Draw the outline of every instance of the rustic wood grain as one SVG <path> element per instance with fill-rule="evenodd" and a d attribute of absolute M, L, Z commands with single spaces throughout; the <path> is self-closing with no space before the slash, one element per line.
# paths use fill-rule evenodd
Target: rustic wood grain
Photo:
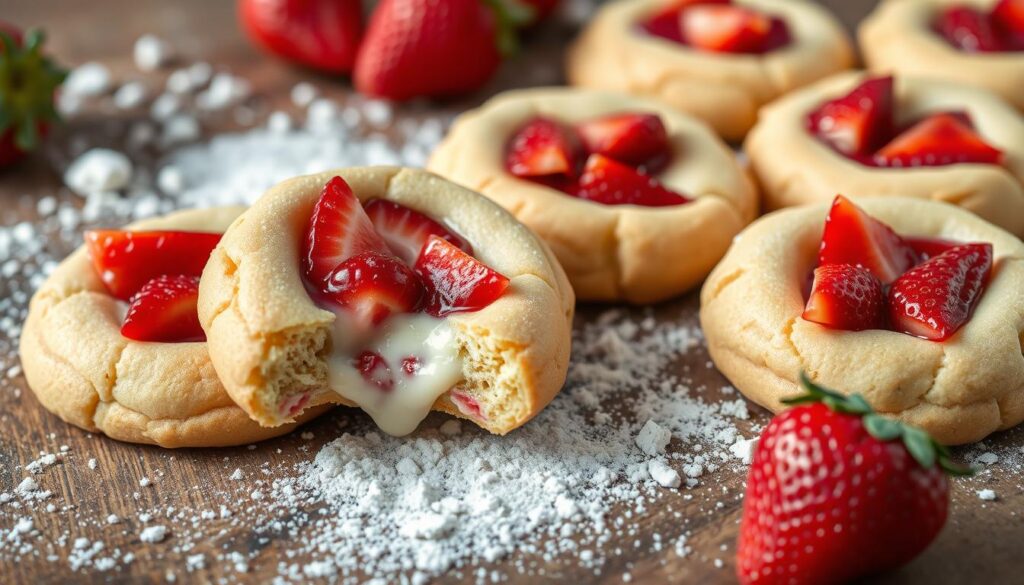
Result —
<path fill-rule="evenodd" d="M 283 469 L 310 458 L 358 412 L 341 409 L 305 427 L 316 437 L 305 441 L 295 434 L 248 448 L 170 451 L 120 443 L 70 427 L 38 406 L 22 377 L 0 383 L 0 492 L 11 492 L 25 474 L 20 468 L 37 457 L 40 451 L 55 452 L 64 444 L 71 449 L 61 463 L 46 472 L 46 488 L 58 492 L 53 501 L 71 504 L 90 513 L 34 513 L 35 526 L 45 533 L 105 539 L 106 548 L 142 551 L 135 562 L 115 573 L 73 573 L 65 562 L 47 562 L 45 548 L 37 549 L 37 556 L 0 564 L 0 583 L 162 582 L 170 569 L 182 583 L 227 580 L 267 582 L 277 575 L 279 562 L 303 562 L 283 556 L 287 544 L 303 534 L 268 533 L 266 542 L 224 520 L 210 520 L 203 533 L 213 534 L 211 527 L 223 524 L 225 531 L 187 551 L 176 550 L 175 539 L 143 547 L 138 540 L 137 509 L 170 506 L 199 513 L 238 489 L 226 478 L 237 467 L 248 477 L 259 477 L 262 468 Z M 294 70 L 250 50 L 234 24 L 233 3 L 195 0 L 173 2 L 118 0 L 99 1 L 5 0 L 0 15 L 21 25 L 41 25 L 49 30 L 52 50 L 66 63 L 75 64 L 94 59 L 110 64 L 118 75 L 131 73 L 130 48 L 137 35 L 149 31 L 172 40 L 187 60 L 204 59 L 249 77 L 267 106 L 285 107 L 288 88 L 310 73 Z M 696 489 L 686 491 L 694 497 L 668 496 L 642 520 L 639 536 L 615 536 L 607 549 L 621 548 L 628 553 L 612 557 L 599 577 L 570 560 L 552 561 L 518 556 L 487 567 L 508 575 L 508 583 L 571 582 L 621 583 L 624 570 L 632 573 L 634 583 L 733 582 L 732 562 L 744 481 L 740 471 L 722 470 Z M 914 563 L 877 581 L 889 583 L 1019 582 L 1024 536 L 1024 489 L 1015 473 L 994 473 L 955 487 L 950 522 L 936 543 Z M 50 153 L 12 171 L 0 171 L 0 220 L 6 225 L 35 218 L 35 199 L 59 189 L 60 155 Z M 475 103 L 498 88 L 559 81 L 558 58 L 560 47 L 574 32 L 554 24 L 534 34 L 525 53 L 507 65 L 493 85 L 467 103 Z M 208 562 L 207 568 L 186 572 L 184 557 L 201 552 L 213 559 L 221 552 L 240 548 L 254 553 L 250 572 L 238 575 L 226 563 Z M 689 368 L 695 381 L 707 385 L 709 400 L 717 396 L 726 380 L 704 366 L 708 358 L 702 349 L 685 356 L 679 368 Z M 693 552 L 683 560 L 668 551 L 651 552 L 653 534 L 678 535 L 685 526 Z M 658 318 L 692 322 L 698 305 L 695 293 L 657 308 Z M 864 15 L 874 2 L 829 1 L 848 23 Z M 115 537 L 101 526 L 80 523 L 76 518 L 103 518 L 109 513 L 122 517 L 125 536 Z M 1024 431 L 1017 429 L 986 441 L 991 448 L 1024 445 Z M 102 142 L 99 119 L 74 120 L 68 134 L 90 130 Z M 474 582 L 466 569 L 437 580 L 442 583 Z M 997 502 L 981 502 L 975 492 L 985 486 L 1000 494 Z M 517 575 L 517 563 L 544 570 L 544 577 Z M 346 82 L 320 79 L 339 94 L 348 90 Z M 0 296 L 9 296 L 17 283 L 0 280 Z M 596 315 L 600 308 L 583 307 L 579 323 Z M 769 417 L 753 405 L 753 422 L 763 424 Z M 0 350 L 11 351 L 11 340 L 0 338 Z M 149 488 L 138 486 L 144 476 L 155 481 Z M 95 471 L 85 464 L 91 457 L 99 462 Z M 449 104 L 444 107 L 454 112 L 467 104 Z M 0 528 L 8 528 L 9 517 L 0 516 Z"/>

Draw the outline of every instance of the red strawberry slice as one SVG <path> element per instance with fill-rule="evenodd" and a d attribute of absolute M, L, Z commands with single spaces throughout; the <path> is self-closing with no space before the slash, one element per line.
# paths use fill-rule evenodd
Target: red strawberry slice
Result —
<path fill-rule="evenodd" d="M 850 583 L 901 566 L 922 552 L 937 536 L 948 517 L 949 483 L 944 472 L 962 475 L 970 472 L 953 465 L 946 449 L 921 430 L 875 414 L 862 395 L 849 396 L 818 386 L 803 378 L 807 393 L 784 401 L 795 406 L 774 417 L 759 438 L 748 473 L 736 559 L 736 573 L 741 585 Z"/>
<path fill-rule="evenodd" d="M 391 255 L 371 251 L 361 253 L 342 262 L 329 276 L 325 288 L 328 298 L 350 311 L 361 325 L 377 325 L 392 314 L 415 312 L 419 306 L 424 294 L 423 285 L 415 273 L 399 259 Z"/>
<path fill-rule="evenodd" d="M 817 267 L 814 272 L 814 283 L 802 317 L 806 320 L 835 329 L 854 331 L 883 328 L 885 317 L 885 297 L 881 282 L 869 271 L 861 267 L 848 264 L 832 264 Z"/>
<path fill-rule="evenodd" d="M 370 251 L 383 252 L 387 250 L 386 244 L 375 231 L 362 206 L 347 183 L 339 176 L 328 180 L 315 207 L 308 225 L 303 253 L 304 270 L 309 280 L 318 286 L 324 284 L 338 265 L 353 256 Z"/>
<path fill-rule="evenodd" d="M 526 124 L 510 139 L 506 161 L 506 168 L 512 174 L 519 177 L 530 178 L 545 177 L 557 175 L 575 177 L 580 147 L 574 135 L 560 123 L 549 118 L 537 117 Z"/>
<path fill-rule="evenodd" d="M 952 45 L 966 52 L 994 52 L 1001 51 L 1005 48 L 996 31 L 988 14 L 967 6 L 953 6 L 941 14 L 936 25 L 937 30 Z"/>
<path fill-rule="evenodd" d="M 681 36 L 688 45 L 705 51 L 727 53 L 760 53 L 768 50 L 768 40 L 773 28 L 772 18 L 749 8 L 731 5 L 706 5 L 700 4 L 685 8 L 681 14 Z"/>
<path fill-rule="evenodd" d="M 947 339 L 968 321 L 982 294 L 991 272 L 993 259 L 992 245 L 987 243 L 980 244 L 974 243 L 957 246 L 911 269 L 894 282 L 889 292 L 890 317 L 895 330 L 929 340 L 940 341 Z"/>
<path fill-rule="evenodd" d="M 442 238 L 432 235 L 416 261 L 415 269 L 422 279 L 427 291 L 424 309 L 430 316 L 441 317 L 452 313 L 476 311 L 485 308 L 501 296 L 509 286 L 509 279 L 474 258 Z"/>
<path fill-rule="evenodd" d="M 885 284 L 891 283 L 917 262 L 917 255 L 907 243 L 887 225 L 873 218 L 846 198 L 840 195 L 835 198 L 825 223 L 819 254 L 819 266 L 835 264 L 849 264 L 866 268 Z"/>
<path fill-rule="evenodd" d="M 628 204 L 653 207 L 677 205 L 688 203 L 690 199 L 663 186 L 655 179 L 631 167 L 599 154 L 592 154 L 588 159 L 578 184 L 573 194 L 579 198 L 607 205 L 621 205 Z"/>
<path fill-rule="evenodd" d="M 1002 160 L 1002 152 L 986 143 L 978 133 L 957 114 L 949 113 L 938 113 L 925 118 L 897 136 L 875 154 L 874 160 L 879 166 L 890 167 L 934 166 L 964 163 L 999 164 Z"/>
<path fill-rule="evenodd" d="M 360 373 L 366 382 L 376 387 L 383 392 L 389 393 L 394 389 L 395 383 L 394 377 L 390 366 L 385 359 L 380 354 L 370 351 L 364 351 L 353 360 L 353 365 Z"/>
<path fill-rule="evenodd" d="M 136 341 L 159 342 L 176 342 L 205 341 L 205 334 L 199 323 L 197 308 L 199 278 L 191 275 L 161 275 L 147 282 L 132 299 L 121 329 L 121 334 L 125 337 Z"/>
<path fill-rule="evenodd" d="M 725 5 L 730 4 L 732 0 L 679 0 L 660 10 L 643 23 L 643 28 L 650 34 L 664 38 L 679 43 L 684 43 L 681 25 L 681 15 L 686 7 L 701 4 L 718 4 Z"/>
<path fill-rule="evenodd" d="M 667 131 L 660 117 L 655 114 L 633 113 L 626 113 L 606 116 L 581 123 L 577 127 L 585 149 L 591 153 L 597 153 L 635 167 L 643 167 L 647 172 L 654 173 L 666 163 L 670 155 Z"/>
<path fill-rule="evenodd" d="M 808 121 L 811 131 L 823 138 L 843 153 L 851 155 L 867 155 L 883 144 L 892 134 L 894 123 L 894 106 L 893 77 L 887 76 L 867 79 L 847 95 L 827 102 L 810 114 Z"/>
<path fill-rule="evenodd" d="M 961 244 L 955 241 L 937 238 L 919 237 L 904 238 L 906 243 L 913 249 L 921 262 L 925 261 L 951 249 Z"/>
<path fill-rule="evenodd" d="M 197 277 L 201 275 L 211 253 L 221 238 L 220 234 L 196 232 L 166 231 L 89 230 L 85 232 L 85 242 L 94 267 L 110 294 L 119 299 L 127 301 L 149 281 L 162 274 L 180 274 Z"/>
<path fill-rule="evenodd" d="M 378 234 L 383 238 L 390 250 L 408 265 L 414 264 L 420 252 L 431 235 L 436 235 L 444 239 L 471 255 L 472 249 L 469 243 L 449 230 L 442 224 L 421 213 L 394 202 L 381 199 L 374 199 L 365 206 L 365 210 Z"/>

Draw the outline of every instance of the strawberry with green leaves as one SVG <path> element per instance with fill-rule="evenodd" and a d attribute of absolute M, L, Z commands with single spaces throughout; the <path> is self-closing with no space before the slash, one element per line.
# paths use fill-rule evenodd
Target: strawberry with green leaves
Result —
<path fill-rule="evenodd" d="M 737 553 L 737 574 L 742 584 L 793 584 L 808 585 L 845 582 L 898 567 L 918 555 L 933 541 L 946 521 L 949 499 L 947 474 L 960 475 L 971 473 L 951 462 L 948 450 L 922 431 L 875 413 L 861 395 L 846 396 L 820 386 L 801 376 L 806 393 L 785 402 L 795 406 L 773 418 L 760 437 L 749 472 Z"/>
<path fill-rule="evenodd" d="M 44 37 L 41 31 L 31 30 L 24 34 L 13 25 L 0 21 L 0 167 L 12 165 L 38 146 L 41 135 L 45 133 L 50 123 L 58 119 L 54 106 L 54 93 L 67 74 L 42 52 Z"/>

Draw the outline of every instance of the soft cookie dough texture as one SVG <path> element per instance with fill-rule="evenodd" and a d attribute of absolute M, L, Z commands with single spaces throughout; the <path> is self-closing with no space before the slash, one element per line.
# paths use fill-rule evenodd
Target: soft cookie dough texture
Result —
<path fill-rule="evenodd" d="M 844 29 L 823 7 L 804 0 L 736 0 L 736 4 L 784 18 L 793 40 L 787 45 L 765 54 L 732 54 L 701 51 L 646 33 L 640 24 L 670 3 L 663 0 L 617 0 L 604 5 L 569 50 L 566 73 L 572 85 L 611 90 L 658 98 L 674 108 L 705 120 L 726 140 L 741 140 L 756 121 L 759 107 L 783 94 L 853 65 L 855 56 Z"/>
<path fill-rule="evenodd" d="M 972 85 L 992 91 L 1020 109 L 1024 108 L 1024 52 L 1015 51 L 984 53 L 965 52 L 952 45 L 934 30 L 933 24 L 943 10 L 953 6 L 970 6 L 987 13 L 997 4 L 998 0 L 888 0 L 881 3 L 859 27 L 858 36 L 867 66 L 873 71 L 913 75 L 947 80 L 952 82 Z"/>
<path fill-rule="evenodd" d="M 895 96 L 898 126 L 919 119 L 931 113 L 947 111 L 966 111 L 983 139 L 1004 152 L 1004 164 L 958 164 L 942 166 L 906 168 L 882 168 L 867 166 L 844 156 L 808 130 L 806 121 L 809 114 L 827 101 L 847 94 L 869 76 L 861 71 L 840 74 L 793 93 L 766 107 L 758 123 L 748 136 L 745 147 L 760 184 L 765 208 L 769 210 L 818 201 L 831 201 L 836 194 L 859 197 L 906 196 L 937 200 L 958 205 L 1015 234 L 1024 235 L 1024 117 L 998 97 L 982 90 L 941 81 L 907 77 L 895 77 Z"/>
<path fill-rule="evenodd" d="M 993 243 L 996 261 L 992 278 L 971 320 L 946 342 L 935 342 L 881 329 L 855 332 L 832 330 L 801 318 L 805 301 L 801 289 L 815 264 L 828 204 L 792 208 L 767 215 L 744 231 L 702 289 L 700 317 L 712 358 L 719 369 L 749 398 L 776 412 L 783 409 L 780 399 L 798 394 L 797 376 L 802 370 L 819 383 L 846 393 L 861 392 L 877 410 L 923 428 L 946 445 L 978 441 L 994 431 L 1011 427 L 1024 420 L 1024 360 L 1021 343 L 1024 326 L 1024 244 L 1015 237 L 961 209 L 942 203 L 903 198 L 859 199 L 856 203 L 903 235 L 938 237 L 960 241 Z"/>
<path fill-rule="evenodd" d="M 290 179 L 272 188 L 229 228 L 207 266 L 200 287 L 199 317 L 209 337 L 213 362 L 232 399 L 263 425 L 285 424 L 275 406 L 282 397 L 309 392 L 313 403 L 330 402 L 349 404 L 328 388 L 327 356 L 334 314 L 315 305 L 303 285 L 299 249 L 314 206 L 327 180 L 340 175 L 363 202 L 382 197 L 446 222 L 473 245 L 475 257 L 510 279 L 510 288 L 496 301 L 480 311 L 448 315 L 464 365 L 464 379 L 454 389 L 475 399 L 489 418 L 472 421 L 499 435 L 522 425 L 548 404 L 562 386 L 568 369 L 574 296 L 562 270 L 542 242 L 506 212 L 483 197 L 425 171 L 392 167 L 366 167 L 344 169 Z M 466 418 L 446 392 L 435 402 L 434 409 Z"/>
<path fill-rule="evenodd" d="M 27 382 L 43 406 L 71 424 L 123 441 L 157 445 L 170 448 L 238 445 L 249 443 L 290 432 L 294 425 L 269 429 L 259 426 L 234 404 L 221 385 L 210 362 L 205 343 L 142 343 L 121 337 L 120 328 L 127 305 L 108 294 L 83 246 L 64 260 L 33 297 L 21 338 L 20 353 Z M 243 210 L 235 207 L 181 212 L 127 226 L 132 230 L 170 230 L 222 232 Z M 323 409 L 309 410 L 303 420 L 319 414 Z"/>
<path fill-rule="evenodd" d="M 724 254 L 734 236 L 757 214 L 756 188 L 731 151 L 702 122 L 655 101 L 607 92 L 564 88 L 547 88 L 506 92 L 458 118 L 429 161 L 427 167 L 496 201 L 542 237 L 552 247 L 580 299 L 603 301 L 624 300 L 635 303 L 648 303 L 676 296 L 699 283 Z M 689 203 L 671 207 L 611 206 L 579 199 L 540 184 L 515 177 L 504 168 L 508 140 L 533 117 L 545 116 L 570 124 L 620 112 L 658 113 L 667 129 L 674 158 L 656 178 L 666 186 L 695 200 Z"/>

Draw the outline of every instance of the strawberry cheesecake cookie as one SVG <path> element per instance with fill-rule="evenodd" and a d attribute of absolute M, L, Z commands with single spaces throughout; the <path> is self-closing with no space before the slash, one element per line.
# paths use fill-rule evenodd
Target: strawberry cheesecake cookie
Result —
<path fill-rule="evenodd" d="M 759 107 L 780 95 L 851 66 L 855 58 L 844 29 L 825 9 L 813 2 L 798 0 L 619 0 L 605 4 L 569 50 L 566 74 L 573 85 L 618 91 L 657 98 L 675 108 L 705 120 L 725 139 L 738 142 L 755 123 Z"/>
<path fill-rule="evenodd" d="M 860 199 L 855 203 L 839 195 L 832 204 L 802 206 L 768 214 L 744 231 L 702 289 L 700 317 L 712 358 L 719 369 L 748 398 L 776 412 L 784 409 L 783 400 L 798 394 L 800 372 L 816 382 L 863 395 L 874 409 L 924 429 L 945 445 L 971 442 L 1024 421 L 1024 359 L 1021 348 L 1024 331 L 1024 244 L 1018 238 L 957 207 L 937 202 L 900 197 Z"/>
<path fill-rule="evenodd" d="M 326 401 L 362 407 L 386 433 L 398 436 L 412 432 L 432 408 L 465 418 L 496 434 L 505 434 L 534 417 L 560 391 L 568 368 L 574 296 L 564 274 L 543 242 L 502 209 L 485 198 L 422 170 L 367 166 L 290 179 L 272 188 L 228 230 L 206 266 L 200 288 L 199 317 L 208 335 L 213 364 L 232 398 L 258 423 L 272 427 L 288 423 L 308 405 Z"/>
<path fill-rule="evenodd" d="M 985 88 L 999 95 L 1019 109 L 1024 109 L 1024 16 L 1024 0 L 889 0 L 882 3 L 860 26 L 858 35 L 866 63 L 874 71 L 930 77 Z"/>
<path fill-rule="evenodd" d="M 910 77 L 880 77 L 853 72 L 838 75 L 785 97 L 765 108 L 759 121 L 746 140 L 746 150 L 763 190 L 765 208 L 772 209 L 829 199 L 836 192 L 859 196 L 905 196 L 938 200 L 958 205 L 1017 235 L 1024 234 L 1024 116 L 992 93 L 947 82 Z"/>
<path fill-rule="evenodd" d="M 494 199 L 542 237 L 552 248 L 581 300 L 649 303 L 676 296 L 699 283 L 726 251 L 734 235 L 754 218 L 757 207 L 755 187 L 730 150 L 702 122 L 657 102 L 606 92 L 562 88 L 513 91 L 497 96 L 478 109 L 462 115 L 432 156 L 428 168 Z"/>
<path fill-rule="evenodd" d="M 181 212 L 132 225 L 124 230 L 98 230 L 86 232 L 86 245 L 71 254 L 34 295 L 21 338 L 20 354 L 27 382 L 42 405 L 73 425 L 120 440 L 172 448 L 245 444 L 286 433 L 295 425 L 273 428 L 261 427 L 236 406 L 221 385 L 212 366 L 196 312 L 198 278 L 221 234 L 242 211 L 240 207 Z M 307 420 L 324 409 L 310 409 L 298 420 Z"/>

